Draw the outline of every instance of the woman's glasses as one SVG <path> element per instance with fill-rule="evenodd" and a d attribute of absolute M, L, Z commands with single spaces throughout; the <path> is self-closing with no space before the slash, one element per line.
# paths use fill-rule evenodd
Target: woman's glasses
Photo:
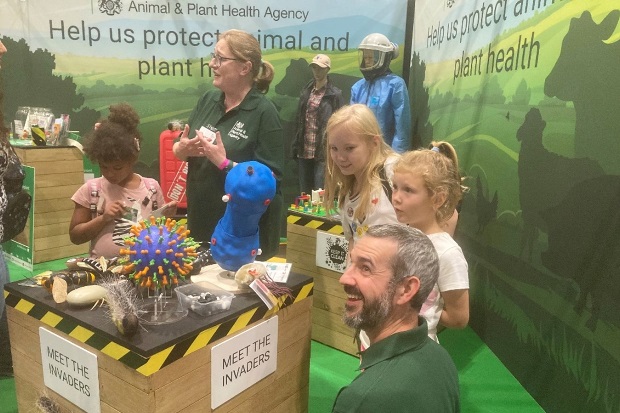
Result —
<path fill-rule="evenodd" d="M 230 58 L 221 56 L 216 53 L 211 53 L 211 58 L 214 63 L 215 67 L 220 67 L 223 61 L 237 61 L 241 59 L 234 58 Z"/>

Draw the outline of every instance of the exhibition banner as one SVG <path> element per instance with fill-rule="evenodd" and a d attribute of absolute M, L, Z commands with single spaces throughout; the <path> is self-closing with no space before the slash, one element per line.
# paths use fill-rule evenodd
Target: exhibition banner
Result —
<path fill-rule="evenodd" d="M 69 3 L 58 0 L 29 0 L 9 3 L 3 7 L 3 26 L 0 34 L 9 51 L 3 60 L 5 84 L 5 112 L 8 119 L 18 106 L 47 106 L 56 114 L 71 113 L 71 129 L 86 134 L 98 118 L 106 115 L 110 104 L 126 101 L 135 107 L 141 117 L 140 129 L 145 138 L 140 157 L 142 172 L 150 176 L 158 176 L 157 164 L 159 157 L 158 136 L 171 119 L 186 120 L 199 97 L 212 86 L 212 74 L 208 65 L 218 34 L 232 28 L 243 29 L 258 38 L 263 51 L 263 58 L 274 65 L 276 74 L 268 95 L 279 110 L 287 139 L 291 138 L 291 130 L 301 88 L 313 77 L 307 63 L 318 53 L 329 54 L 332 62 L 331 77 L 349 99 L 351 84 L 361 77 L 358 67 L 357 46 L 368 33 L 379 32 L 386 35 L 394 42 L 404 44 L 407 8 L 407 0 L 311 1 L 293 0 L 281 2 L 271 0 L 177 1 L 150 0 L 146 1 L 84 0 Z M 402 73 L 402 56 L 391 65 L 395 72 Z"/>
<path fill-rule="evenodd" d="M 620 73 L 620 11 L 618 3 L 582 0 L 529 1 L 523 0 L 471 1 L 458 0 L 416 1 L 409 91 L 421 144 L 446 139 L 457 149 L 461 172 L 469 189 L 464 195 L 456 238 L 466 255 L 470 269 L 471 325 L 542 407 L 548 412 L 619 411 L 620 363 L 620 237 L 620 165 L 619 111 Z"/>

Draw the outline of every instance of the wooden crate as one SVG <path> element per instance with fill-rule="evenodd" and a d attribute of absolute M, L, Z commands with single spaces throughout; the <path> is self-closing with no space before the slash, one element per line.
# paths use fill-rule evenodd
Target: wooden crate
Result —
<path fill-rule="evenodd" d="M 206 412 L 229 413 L 236 412 L 266 413 L 270 412 L 291 413 L 308 411 L 312 294 L 311 282 L 295 293 L 295 302 L 283 308 L 267 311 L 263 317 L 257 316 L 261 311 L 261 307 L 255 309 L 254 317 L 246 318 L 246 313 L 216 326 L 205 326 L 202 332 L 230 328 L 229 334 L 212 342 L 204 342 L 204 334 L 196 336 L 190 349 L 185 348 L 188 338 L 174 344 L 175 336 L 170 329 L 170 347 L 154 355 L 140 369 L 151 364 L 162 364 L 160 369 L 155 368 L 147 374 L 112 357 L 106 351 L 111 344 L 99 350 L 74 337 L 51 326 L 50 322 L 55 316 L 42 315 L 46 309 L 37 309 L 38 303 L 34 300 L 34 312 L 26 302 L 17 300 L 14 294 L 7 297 L 7 311 L 14 366 L 16 391 L 19 411 L 33 411 L 36 400 L 44 394 L 57 403 L 63 412 L 83 412 L 80 408 L 44 385 L 40 345 L 39 328 L 43 327 L 81 347 L 97 355 L 101 413 L 137 413 L 148 412 L 175 413 Z M 277 370 L 271 374 L 215 409 L 211 410 L 211 348 L 241 333 L 274 315 L 278 315 Z M 169 363 L 161 361 L 173 356 L 178 357 Z M 179 353 L 177 346 L 186 350 L 184 356 Z M 247 327 L 235 329 L 236 325 Z"/>
<path fill-rule="evenodd" d="M 303 220 L 297 221 L 289 219 L 287 226 L 287 238 L 286 261 L 291 263 L 294 271 L 314 278 L 314 302 L 312 310 L 312 339 L 353 355 L 357 354 L 357 345 L 353 342 L 354 331 L 343 323 L 342 318 L 346 296 L 342 286 L 338 283 L 341 273 L 316 266 L 316 235 L 319 230 L 317 225 L 320 221 L 326 226 L 336 227 L 340 223 L 323 218 L 312 217 L 312 221 Z M 331 234 L 338 231 L 328 230 Z"/>
<path fill-rule="evenodd" d="M 30 242 L 33 252 L 33 264 L 66 257 L 71 257 L 88 253 L 89 244 L 74 245 L 69 238 L 69 225 L 74 209 L 74 205 L 70 198 L 84 182 L 83 161 L 83 156 L 80 150 L 74 147 L 16 147 L 15 151 L 23 164 L 35 169 L 35 183 L 33 204 L 34 208 L 34 239 Z"/>

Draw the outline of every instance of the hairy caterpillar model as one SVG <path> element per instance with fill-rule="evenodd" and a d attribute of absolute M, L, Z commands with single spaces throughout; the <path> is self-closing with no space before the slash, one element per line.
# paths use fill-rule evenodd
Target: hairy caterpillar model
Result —
<path fill-rule="evenodd" d="M 118 279 L 111 277 L 106 277 L 98 283 L 107 291 L 106 303 L 109 309 L 109 316 L 121 334 L 130 337 L 134 335 L 137 331 L 139 326 L 138 309 L 138 298 L 135 286 L 128 279 Z"/>
<path fill-rule="evenodd" d="M 192 264 L 197 255 L 196 250 L 200 245 L 188 236 L 190 231 L 173 219 L 162 217 L 156 218 L 152 217 L 148 218 L 131 227 L 131 235 L 125 238 L 126 248 L 121 248 L 120 253 L 125 256 L 126 264 L 122 272 L 128 276 L 138 286 L 149 290 L 149 294 L 161 291 L 167 294 L 171 291 L 172 287 L 178 284 L 179 278 L 184 279 L 192 271 Z"/>

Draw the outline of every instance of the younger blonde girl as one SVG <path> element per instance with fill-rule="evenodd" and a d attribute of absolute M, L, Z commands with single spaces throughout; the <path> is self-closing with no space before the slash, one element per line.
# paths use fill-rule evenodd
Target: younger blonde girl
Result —
<path fill-rule="evenodd" d="M 468 266 L 460 247 L 445 230 L 445 223 L 453 216 L 456 206 L 462 197 L 463 189 L 458 171 L 458 162 L 454 148 L 448 142 L 433 142 L 432 148 L 404 153 L 394 167 L 393 186 L 393 204 L 397 217 L 400 222 L 420 229 L 431 239 L 438 253 L 440 265 L 440 273 L 438 281 L 419 313 L 427 319 L 430 337 L 437 341 L 437 324 L 450 328 L 464 328 L 469 320 Z"/>

